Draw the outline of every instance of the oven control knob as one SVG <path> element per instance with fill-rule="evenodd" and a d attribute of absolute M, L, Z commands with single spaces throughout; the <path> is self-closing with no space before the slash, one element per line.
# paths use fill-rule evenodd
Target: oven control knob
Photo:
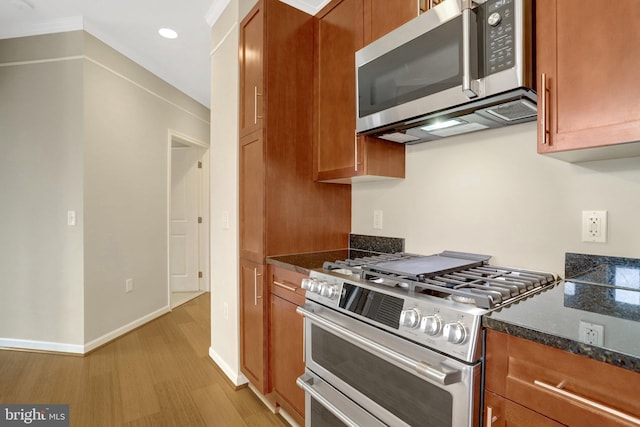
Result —
<path fill-rule="evenodd" d="M 301 282 L 301 288 L 307 290 L 309 290 L 311 286 L 311 285 L 315 279 L 309 278 L 303 278 Z"/>
<path fill-rule="evenodd" d="M 327 283 L 325 282 L 321 282 L 314 278 L 304 278 L 301 283 L 301 287 L 306 290 L 313 293 L 319 293 L 320 289 L 321 289 L 322 283 Z"/>
<path fill-rule="evenodd" d="M 325 281 L 316 281 L 312 286 L 310 290 L 312 292 L 318 294 L 320 294 L 322 289 L 327 286 L 327 282 Z"/>
<path fill-rule="evenodd" d="M 444 324 L 443 331 L 443 336 L 450 342 L 456 344 L 460 344 L 464 343 L 467 337 L 467 333 L 466 329 L 463 324 L 459 322 Z"/>
<path fill-rule="evenodd" d="M 421 321 L 420 328 L 422 332 L 432 336 L 438 336 L 442 331 L 442 319 L 440 315 L 436 314 L 423 317 Z"/>
<path fill-rule="evenodd" d="M 488 17 L 487 21 L 490 26 L 494 27 L 498 25 L 501 21 L 501 16 L 498 12 L 494 12 Z"/>
<path fill-rule="evenodd" d="M 401 311 L 400 320 L 400 325 L 411 328 L 415 328 L 419 325 L 420 321 L 420 314 L 418 310 L 414 308 L 415 309 L 409 309 Z"/>
<path fill-rule="evenodd" d="M 328 284 L 323 284 L 321 287 L 320 291 L 320 295 L 329 299 L 333 299 L 337 296 L 338 292 L 338 287 L 334 285 Z"/>

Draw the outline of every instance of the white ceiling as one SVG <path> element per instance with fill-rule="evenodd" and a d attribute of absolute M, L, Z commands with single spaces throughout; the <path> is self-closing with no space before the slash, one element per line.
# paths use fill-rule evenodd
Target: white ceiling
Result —
<path fill-rule="evenodd" d="M 85 30 L 206 106 L 210 107 L 210 26 L 207 22 L 217 19 L 216 14 L 223 10 L 229 0 L 0 0 L 0 39 L 83 29 Z M 330 0 L 282 0 L 310 14 L 315 14 Z M 178 39 L 168 40 L 159 36 L 157 30 L 162 27 L 170 27 L 179 33 Z"/>

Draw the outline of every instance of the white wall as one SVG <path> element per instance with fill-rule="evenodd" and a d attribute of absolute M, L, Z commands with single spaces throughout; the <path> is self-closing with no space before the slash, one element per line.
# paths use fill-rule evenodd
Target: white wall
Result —
<path fill-rule="evenodd" d="M 211 204 L 211 338 L 210 355 L 232 381 L 238 385 L 247 381 L 240 373 L 239 362 L 238 274 L 238 82 L 238 24 L 239 20 L 237 0 L 232 0 L 212 28 L 211 83 L 211 146 L 210 150 Z M 225 218 L 228 218 L 229 229 L 225 228 Z"/>
<path fill-rule="evenodd" d="M 32 52 L 39 45 L 50 58 L 75 56 L 80 53 L 81 39 L 72 35 L 56 35 L 51 44 L 37 43 L 32 40 L 0 40 L 0 200 L 0 333 L 0 346 L 31 347 L 33 341 L 51 343 L 51 350 L 78 351 L 83 343 L 83 228 L 80 222 L 74 227 L 67 226 L 67 210 L 75 210 L 80 221 L 83 216 L 83 170 L 82 123 L 78 118 L 82 116 L 82 59 L 43 62 L 41 54 Z"/>
<path fill-rule="evenodd" d="M 85 54 L 89 56 L 84 68 L 85 190 L 85 342 L 108 338 L 113 331 L 157 313 L 168 310 L 168 196 L 169 130 L 177 131 L 205 144 L 209 143 L 209 111 L 85 32 Z M 125 281 L 128 277 L 133 279 L 133 291 L 125 294 Z"/>
<path fill-rule="evenodd" d="M 209 140 L 209 110 L 203 106 L 85 32 L 76 32 L 0 40 L 0 133 L 2 152 L 0 156 L 0 196 L 3 202 L 0 208 L 0 345 L 47 350 L 82 352 L 101 344 L 168 310 L 168 161 L 170 129 L 206 144 Z M 66 226 L 68 209 L 77 211 L 77 226 Z M 134 292 L 125 293 L 125 278 L 134 278 Z"/>
<path fill-rule="evenodd" d="M 353 184 L 352 191 L 352 231 L 356 233 L 406 238 L 406 251 L 427 254 L 439 252 L 446 249 L 482 253 L 493 255 L 491 263 L 550 271 L 564 276 L 564 252 L 574 252 L 640 258 L 640 157 L 575 164 L 536 154 L 536 123 L 527 123 L 521 125 L 475 133 L 407 147 L 407 171 L 405 180 Z M 592 210 L 608 210 L 608 243 L 581 243 L 581 211 Z M 373 230 L 372 225 L 373 209 L 383 209 L 384 225 L 383 230 Z"/>

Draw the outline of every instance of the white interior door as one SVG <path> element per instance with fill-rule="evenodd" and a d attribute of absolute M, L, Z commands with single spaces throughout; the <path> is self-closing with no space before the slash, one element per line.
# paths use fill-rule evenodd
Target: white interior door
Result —
<path fill-rule="evenodd" d="M 170 242 L 170 274 L 171 292 L 199 291 L 199 228 L 198 219 L 199 214 L 200 180 L 198 165 L 202 150 L 195 147 L 172 147 L 171 168 Z"/>

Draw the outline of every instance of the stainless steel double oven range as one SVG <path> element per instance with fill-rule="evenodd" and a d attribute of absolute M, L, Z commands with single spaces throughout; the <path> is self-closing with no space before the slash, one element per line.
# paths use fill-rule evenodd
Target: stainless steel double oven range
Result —
<path fill-rule="evenodd" d="M 388 254 L 325 263 L 322 269 L 314 270 L 302 284 L 306 291 L 306 303 L 297 310 L 304 318 L 306 372 L 297 381 L 306 393 L 306 426 L 412 426 L 465 427 L 477 425 L 481 409 L 482 344 L 481 319 L 483 314 L 531 296 L 556 284 L 558 279 L 552 274 L 491 266 L 487 256 L 446 251 L 438 255 Z"/>

